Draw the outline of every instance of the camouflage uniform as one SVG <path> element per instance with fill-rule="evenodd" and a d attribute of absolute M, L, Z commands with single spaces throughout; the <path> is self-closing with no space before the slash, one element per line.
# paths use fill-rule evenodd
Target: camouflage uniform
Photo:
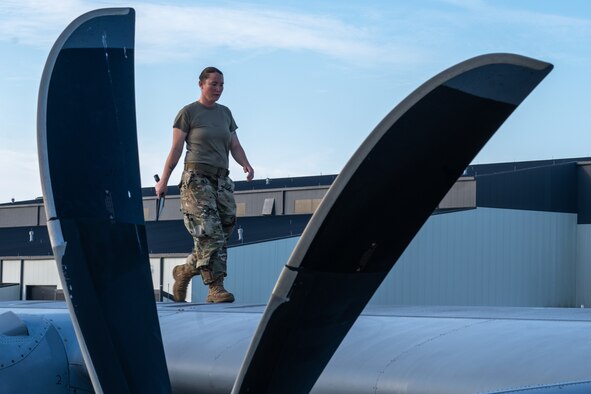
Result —
<path fill-rule="evenodd" d="M 194 248 L 192 254 L 187 261 L 197 273 L 203 267 L 208 267 L 212 272 L 214 278 L 227 276 L 227 242 L 234 228 L 236 221 L 236 206 L 233 193 L 234 189 L 234 182 L 227 176 L 217 177 L 203 174 L 193 170 L 185 170 L 182 175 L 182 179 L 180 184 L 181 208 L 184 219 L 184 224 L 194 240 Z M 206 279 L 202 277 L 205 284 L 209 284 Z"/>

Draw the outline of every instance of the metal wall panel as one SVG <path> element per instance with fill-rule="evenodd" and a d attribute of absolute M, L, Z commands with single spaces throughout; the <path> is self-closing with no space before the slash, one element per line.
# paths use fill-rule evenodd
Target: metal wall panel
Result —
<path fill-rule="evenodd" d="M 8 206 L 0 207 L 0 228 L 13 227 L 36 226 L 38 219 L 38 206 L 34 205 L 30 206 Z"/>
<path fill-rule="evenodd" d="M 34 256 L 38 257 L 45 256 L 52 257 L 52 250 L 46 226 L 29 226 L 31 227 L 0 228 L 0 258 L 11 258 L 17 256 Z M 33 242 L 30 241 L 31 237 L 31 231 L 33 231 Z"/>
<path fill-rule="evenodd" d="M 591 203 L 590 205 L 591 197 L 591 163 L 587 162 L 585 163 L 581 163 L 577 169 L 577 201 L 578 223 L 581 224 L 591 224 Z"/>
<path fill-rule="evenodd" d="M 417 305 L 471 305 L 547 307 L 552 306 L 571 306 L 575 304 L 576 215 L 556 213 L 479 208 L 472 210 L 432 216 L 413 241 L 382 285 L 370 303 L 376 305 L 396 304 Z M 229 254 L 227 288 L 234 293 L 238 303 L 266 304 L 278 276 L 296 244 L 298 237 L 283 240 L 231 248 Z M 198 281 L 193 281 L 193 301 L 202 302 L 208 289 Z"/>
<path fill-rule="evenodd" d="M 450 214 L 432 216 L 415 238 L 388 276 L 372 300 L 372 304 L 448 305 L 469 305 L 557 307 L 574 305 L 576 242 L 576 214 L 479 208 Z"/>
<path fill-rule="evenodd" d="M 2 277 L 3 283 L 21 283 L 21 260 L 3 260 L 2 266 L 3 270 Z"/>
<path fill-rule="evenodd" d="M 160 213 L 159 220 L 165 221 L 166 220 L 177 220 L 182 219 L 182 215 L 180 211 L 180 196 L 171 196 L 166 198 L 164 209 Z M 146 221 L 156 221 L 156 197 L 144 197 L 143 201 L 144 219 Z"/>
<path fill-rule="evenodd" d="M 576 214 L 479 208 L 472 210 L 432 216 L 410 245 L 371 301 L 372 304 L 442 305 L 559 306 L 591 305 L 591 239 L 591 225 L 576 225 Z M 275 241 L 229 248 L 227 288 L 234 293 L 239 303 L 266 303 L 282 268 L 287 261 L 298 239 L 294 237 Z M 54 260 L 26 260 L 24 267 L 24 284 L 60 285 Z M 163 290 L 171 294 L 173 282 L 172 269 L 175 265 L 184 263 L 184 258 L 165 258 L 163 265 Z M 3 282 L 20 283 L 20 260 L 3 260 Z M 208 288 L 201 283 L 200 277 L 195 277 L 187 298 L 197 302 L 203 302 Z M 159 258 L 151 258 L 154 289 L 159 289 L 160 275 Z"/>
<path fill-rule="evenodd" d="M 274 215 L 282 215 L 284 211 L 283 202 L 283 190 L 273 190 L 275 191 L 255 192 L 239 192 L 235 193 L 235 199 L 237 203 L 245 203 L 245 216 L 261 216 L 263 209 L 265 199 L 272 198 L 275 200 L 274 207 Z"/>
<path fill-rule="evenodd" d="M 45 205 L 42 205 L 38 206 L 38 215 L 39 219 L 38 219 L 40 227 L 41 226 L 46 226 L 47 221 L 46 212 L 44 206 Z"/>
<path fill-rule="evenodd" d="M 149 259 L 150 263 L 150 270 L 151 270 L 153 286 L 154 290 L 160 290 L 160 258 L 151 258 Z"/>
<path fill-rule="evenodd" d="M 509 172 L 481 176 L 477 176 L 477 207 L 483 207 L 573 213 L 577 213 L 577 183 L 578 165 L 573 162 L 547 167 L 533 168 Z"/>
<path fill-rule="evenodd" d="M 253 179 L 251 182 L 235 180 L 235 191 L 244 191 L 277 189 L 292 188 L 305 188 L 317 186 L 326 186 L 327 189 L 333 182 L 336 179 L 337 175 L 317 175 L 313 176 L 294 177 L 282 178 Z"/>
<path fill-rule="evenodd" d="M 237 218 L 236 228 L 228 241 L 229 247 L 250 243 L 265 242 L 276 239 L 290 237 L 301 234 L 310 218 L 310 215 L 280 215 L 275 216 L 241 217 Z M 149 252 L 150 254 L 169 255 L 180 253 L 186 255 L 193 249 L 193 240 L 182 221 L 164 221 L 160 222 L 146 222 Z M 240 226 L 243 230 L 243 239 L 239 241 L 237 231 Z M 2 250 L 2 246 L 0 242 L 0 257 Z M 2 233 L 0 228 L 0 238 Z"/>
<path fill-rule="evenodd" d="M 577 226 L 577 236 L 576 275 L 576 301 L 575 306 L 580 306 L 591 307 L 591 224 L 581 224 Z"/>
<path fill-rule="evenodd" d="M 472 178 L 460 178 L 452 187 L 439 204 L 438 208 L 442 209 L 465 208 L 471 208 L 476 207 L 476 181 Z"/>
<path fill-rule="evenodd" d="M 590 157 L 580 157 L 576 158 L 554 159 L 532 161 L 512 162 L 470 165 L 466 169 L 464 175 L 471 176 L 475 176 L 517 171 L 527 169 L 542 167 L 550 167 L 563 164 L 576 162 L 587 161 L 591 159 Z"/>
<path fill-rule="evenodd" d="M 294 214 L 294 203 L 295 199 L 316 199 L 324 197 L 329 186 L 315 186 L 315 187 L 292 190 L 277 189 L 260 191 L 252 190 L 247 190 L 235 192 L 235 197 L 236 203 L 245 203 L 245 216 L 261 216 L 263 211 L 264 201 L 268 198 L 272 198 L 275 200 L 274 207 L 274 215 Z M 166 198 L 165 208 L 160 215 L 160 220 L 182 220 L 182 215 L 180 211 L 180 196 L 171 196 Z M 156 218 L 156 197 L 144 197 L 143 203 L 144 217 L 145 221 L 154 221 Z"/>
<path fill-rule="evenodd" d="M 20 290 L 20 285 L 7 285 L 5 286 L 0 286 L 0 301 L 12 301 L 19 300 Z"/>
<path fill-rule="evenodd" d="M 24 260 L 23 285 L 26 291 L 26 285 L 57 285 L 58 290 L 62 288 L 56 263 L 53 259 L 49 259 L 45 260 Z"/>
<path fill-rule="evenodd" d="M 296 200 L 313 199 L 322 199 L 325 195 L 328 190 L 328 187 L 320 187 L 322 188 L 299 190 L 287 190 L 285 193 L 285 214 L 287 215 L 296 213 L 295 208 Z"/>

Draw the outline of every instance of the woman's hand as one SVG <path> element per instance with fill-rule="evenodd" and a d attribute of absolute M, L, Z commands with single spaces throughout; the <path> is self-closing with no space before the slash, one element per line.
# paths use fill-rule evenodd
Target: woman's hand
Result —
<path fill-rule="evenodd" d="M 252 181 L 252 180 L 254 177 L 254 170 L 251 166 L 250 164 L 247 164 L 243 166 L 243 170 L 247 175 L 246 179 L 247 179 L 248 182 Z"/>
<path fill-rule="evenodd" d="M 156 183 L 155 188 L 155 192 L 157 197 L 160 198 L 165 196 L 167 192 L 167 186 L 165 181 L 164 184 L 162 178 L 160 181 Z"/>

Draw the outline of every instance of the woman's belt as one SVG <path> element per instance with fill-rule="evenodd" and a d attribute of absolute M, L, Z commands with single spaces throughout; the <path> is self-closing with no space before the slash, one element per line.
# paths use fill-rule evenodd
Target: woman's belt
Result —
<path fill-rule="evenodd" d="M 217 167 L 201 163 L 189 162 L 184 164 L 184 170 L 190 170 L 207 175 L 211 176 L 220 177 L 229 176 L 229 170 L 227 169 Z"/>

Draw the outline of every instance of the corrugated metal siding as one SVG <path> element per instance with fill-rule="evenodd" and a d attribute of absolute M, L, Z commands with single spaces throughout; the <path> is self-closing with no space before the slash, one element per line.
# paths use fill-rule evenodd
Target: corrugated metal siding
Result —
<path fill-rule="evenodd" d="M 576 215 L 556 213 L 479 208 L 474 210 L 465 211 L 431 217 L 390 273 L 372 300 L 370 304 L 443 305 L 542 306 L 571 306 L 575 304 Z M 278 276 L 296 244 L 297 237 L 283 240 L 233 248 L 229 250 L 229 275 L 226 281 L 227 288 L 234 293 L 239 303 L 266 303 Z M 198 281 L 193 281 L 194 302 L 203 302 L 207 289 Z"/>
<path fill-rule="evenodd" d="M 556 213 L 478 208 L 478 209 L 450 214 L 432 216 L 415 238 L 386 279 L 372 300 L 372 304 L 448 305 L 536 306 L 570 306 L 574 305 L 576 226 L 576 215 Z"/>
<path fill-rule="evenodd" d="M 476 207 L 476 181 L 472 178 L 460 178 L 452 187 L 440 203 L 438 207 L 440 209 L 467 208 L 471 208 Z"/>
<path fill-rule="evenodd" d="M 306 176 L 302 177 L 255 179 L 250 182 L 244 181 L 235 181 L 235 191 L 259 190 L 285 188 L 305 188 L 317 186 L 330 186 L 338 175 L 320 175 L 318 176 Z"/>
<path fill-rule="evenodd" d="M 577 266 L 576 285 L 576 306 L 584 305 L 586 307 L 591 307 L 591 224 L 577 225 L 577 251 L 576 262 Z"/>
<path fill-rule="evenodd" d="M 580 224 L 591 224 L 591 163 L 580 164 L 577 170 L 577 200 L 578 222 Z"/>
<path fill-rule="evenodd" d="M 288 215 L 294 213 L 294 201 L 297 199 L 315 199 L 322 198 L 328 190 L 328 186 L 315 186 L 307 188 L 285 190 L 281 189 L 259 191 L 253 190 L 246 190 L 235 193 L 235 199 L 237 204 L 244 203 L 246 208 L 245 216 L 258 216 L 262 215 L 264 201 L 268 198 L 274 198 L 274 215 Z M 180 196 L 171 196 L 166 198 L 165 208 L 160 214 L 160 220 L 164 221 L 173 220 L 182 220 L 182 215 L 180 211 Z M 156 197 L 144 197 L 143 203 L 144 217 L 145 221 L 154 221 L 156 218 Z"/>
<path fill-rule="evenodd" d="M 432 216 L 397 264 L 372 301 L 377 304 L 497 305 L 520 306 L 560 306 L 591 305 L 591 226 L 577 224 L 577 214 L 483 208 Z M 239 303 L 266 303 L 276 280 L 297 241 L 297 237 L 276 241 L 230 248 L 229 275 L 225 285 L 236 294 Z M 20 282 L 20 260 L 3 260 L 3 282 Z M 166 258 L 164 264 L 163 291 L 172 291 L 172 267 L 184 263 L 184 258 L 176 259 Z M 197 276 L 193 286 L 196 291 L 194 301 L 203 301 L 207 290 Z M 35 283 L 32 274 L 26 261 L 24 285 Z M 154 288 L 159 289 L 159 271 L 153 259 Z M 27 228 L 20 228 L 19 242 L 28 243 Z M 47 249 L 50 244 L 36 232 L 35 242 L 42 242 Z M 44 260 L 47 265 L 56 269 L 54 261 Z M 247 227 L 247 238 L 256 235 Z M 52 274 L 56 283 L 60 283 L 56 275 Z M 37 260 L 31 267 L 44 262 Z M 45 280 L 41 284 L 53 284 Z M 40 277 L 51 278 L 45 274 Z"/>
<path fill-rule="evenodd" d="M 159 220 L 165 221 L 168 220 L 182 220 L 182 215 L 180 211 L 180 198 L 181 197 L 177 196 L 166 197 L 164 209 L 160 213 Z M 144 216 L 145 221 L 152 221 L 156 220 L 156 198 L 154 197 L 152 198 L 144 198 L 143 202 Z"/>
<path fill-rule="evenodd" d="M 39 226 L 46 226 L 47 220 L 45 208 L 42 204 L 38 207 L 39 215 Z"/>
<path fill-rule="evenodd" d="M 20 256 L 52 256 L 52 250 L 46 226 L 32 226 L 30 227 L 0 228 L 0 258 Z M 30 232 L 32 229 L 34 233 L 33 242 L 30 242 Z"/>
<path fill-rule="evenodd" d="M 552 159 L 546 160 L 527 161 L 519 162 L 510 162 L 472 165 L 468 166 L 465 171 L 464 175 L 470 176 L 474 176 L 499 173 L 504 172 L 509 172 L 540 167 L 549 167 L 574 162 L 589 161 L 591 158 L 587 157 L 580 157 L 578 158 Z"/>
<path fill-rule="evenodd" d="M 39 206 L 26 206 L 22 207 L 12 206 L 0 207 L 0 227 L 13 227 L 32 226 L 36 226 L 38 221 L 38 214 Z"/>
<path fill-rule="evenodd" d="M 577 213 L 577 183 L 578 165 L 574 162 L 549 167 L 534 168 L 510 172 L 487 175 L 477 177 L 477 207 L 483 207 L 543 211 Z"/>
<path fill-rule="evenodd" d="M 571 306 L 591 303 L 591 225 L 576 225 L 576 214 L 480 208 L 471 210 L 432 216 L 417 235 L 371 301 L 372 304 L 534 306 Z M 295 237 L 230 248 L 226 287 L 235 294 L 239 303 L 266 303 L 281 271 L 299 238 Z M 53 260 L 25 261 L 24 284 L 59 284 L 56 265 Z M 163 290 L 171 294 L 173 282 L 172 270 L 175 265 L 184 263 L 185 258 L 164 258 L 163 263 Z M 3 282 L 20 282 L 20 260 L 3 260 Z M 208 290 L 197 275 L 189 288 L 188 299 L 203 303 Z M 159 289 L 159 258 L 151 258 L 154 289 Z"/>
<path fill-rule="evenodd" d="M 12 285 L 10 286 L 0 287 L 0 301 L 10 301 L 19 300 L 20 290 L 20 286 L 18 285 Z"/>
<path fill-rule="evenodd" d="M 245 216 L 258 216 L 262 215 L 263 207 L 265 199 L 270 198 L 274 198 L 274 214 L 279 215 L 283 214 L 284 210 L 283 203 L 283 190 L 275 190 L 277 191 L 255 192 L 239 192 L 235 193 L 235 197 L 236 203 L 245 203 L 246 210 L 245 212 Z"/>
<path fill-rule="evenodd" d="M 295 201 L 305 199 L 322 199 L 329 189 L 323 187 L 316 189 L 294 190 L 289 190 L 285 192 L 285 215 L 295 214 Z"/>
<path fill-rule="evenodd" d="M 25 288 L 30 285 L 57 285 L 57 289 L 62 289 L 62 288 L 56 263 L 54 260 L 24 260 L 23 285 L 23 298 L 24 300 L 27 289 Z"/>
<path fill-rule="evenodd" d="M 290 237 L 301 234 L 311 215 L 281 215 L 277 216 L 253 217 L 238 217 L 236 227 L 228 242 L 230 247 L 248 243 L 263 242 L 275 239 Z M 189 254 L 193 247 L 193 240 L 184 225 L 182 221 L 164 221 L 160 222 L 147 222 L 146 224 L 149 252 L 153 254 L 172 254 L 176 253 Z M 238 240 L 238 227 L 243 227 L 243 242 Z M 3 250 L 0 243 L 0 257 Z M 0 237 L 2 234 L 2 229 L 0 229 Z"/>
<path fill-rule="evenodd" d="M 156 289 L 160 289 L 160 258 L 151 258 L 149 259 L 150 263 L 150 267 L 152 275 L 153 288 L 156 290 Z"/>
<path fill-rule="evenodd" d="M 2 266 L 3 270 L 2 277 L 3 283 L 20 283 L 21 279 L 20 277 L 21 265 L 21 260 L 3 260 Z"/>

